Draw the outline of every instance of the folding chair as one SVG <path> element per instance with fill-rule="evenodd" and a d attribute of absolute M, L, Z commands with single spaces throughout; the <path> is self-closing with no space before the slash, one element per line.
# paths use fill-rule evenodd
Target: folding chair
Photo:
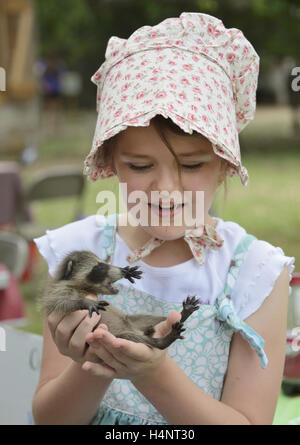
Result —
<path fill-rule="evenodd" d="M 55 169 L 48 169 L 44 172 L 37 175 L 25 192 L 25 198 L 22 204 L 23 209 L 26 204 L 36 201 L 49 200 L 59 198 L 77 196 L 75 212 L 73 218 L 73 220 L 77 219 L 78 214 L 82 214 L 84 189 L 85 181 L 81 170 L 73 167 L 55 167 Z M 17 232 L 29 241 L 36 237 L 40 236 L 45 233 L 46 228 L 36 222 L 24 223 L 20 220 L 17 224 Z M 20 216 L 24 210 L 20 208 Z"/>
<path fill-rule="evenodd" d="M 21 277 L 26 267 L 28 259 L 28 245 L 26 241 L 22 237 L 15 233 L 9 232 L 0 231 L 0 263 L 4 264 L 17 279 Z"/>
<path fill-rule="evenodd" d="M 18 282 L 22 275 L 27 265 L 28 257 L 28 246 L 26 241 L 15 233 L 0 231 L 0 262 L 2 279 L 6 277 L 6 284 L 3 279 L 0 291 L 0 321 L 5 321 L 6 323 L 18 325 L 24 325 L 26 320 L 25 313 L 25 306 L 20 288 Z"/>

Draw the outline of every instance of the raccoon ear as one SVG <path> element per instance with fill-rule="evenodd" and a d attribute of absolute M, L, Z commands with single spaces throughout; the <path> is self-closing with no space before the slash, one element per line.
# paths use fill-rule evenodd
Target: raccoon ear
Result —
<path fill-rule="evenodd" d="M 67 262 L 63 271 L 62 278 L 60 279 L 65 280 L 66 280 L 70 279 L 72 274 L 73 268 L 73 261 L 71 260 L 67 261 Z"/>

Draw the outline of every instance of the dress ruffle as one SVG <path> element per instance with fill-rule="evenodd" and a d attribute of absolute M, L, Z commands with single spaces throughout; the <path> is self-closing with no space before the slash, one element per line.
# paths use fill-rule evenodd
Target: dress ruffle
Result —
<path fill-rule="evenodd" d="M 288 268 L 290 281 L 295 268 L 295 258 L 286 256 L 280 247 L 275 247 L 265 241 L 257 240 L 248 252 L 250 262 L 251 263 L 251 256 L 255 262 L 255 267 L 251 275 L 242 265 L 240 272 L 232 297 L 238 307 L 238 311 L 242 319 L 246 318 L 256 311 L 260 307 L 262 303 L 270 294 L 280 274 L 285 266 Z M 240 284 L 241 282 L 243 291 L 239 293 Z M 259 254 L 260 247 L 263 247 L 262 255 Z M 247 276 L 247 281 L 244 280 L 245 273 Z M 289 285 L 289 295 L 291 292 L 291 288 Z"/>
<path fill-rule="evenodd" d="M 240 333 L 243 337 L 250 345 L 256 352 L 260 359 L 262 369 L 266 368 L 268 361 L 267 357 L 264 351 L 264 340 L 257 332 L 244 322 L 235 315 L 234 309 L 230 300 L 225 298 L 219 302 L 219 298 L 217 301 L 218 309 L 217 318 L 222 321 L 227 323 L 234 331 Z"/>
<path fill-rule="evenodd" d="M 154 420 L 143 418 L 142 416 L 138 416 L 133 414 L 122 412 L 106 405 L 102 403 L 98 409 L 96 414 L 92 420 L 90 424 L 93 425 L 163 425 L 163 424 L 167 425 L 167 422 L 158 422 Z"/>

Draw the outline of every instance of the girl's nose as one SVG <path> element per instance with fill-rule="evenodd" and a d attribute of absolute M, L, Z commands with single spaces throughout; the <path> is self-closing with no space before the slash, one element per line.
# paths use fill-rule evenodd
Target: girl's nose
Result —
<path fill-rule="evenodd" d="M 171 192 L 177 190 L 181 190 L 181 188 L 179 178 L 179 173 L 177 168 L 176 167 L 172 168 L 168 167 L 162 167 L 158 169 L 157 169 L 154 180 L 152 185 L 154 190 L 161 191 L 165 190 L 166 191 Z"/>

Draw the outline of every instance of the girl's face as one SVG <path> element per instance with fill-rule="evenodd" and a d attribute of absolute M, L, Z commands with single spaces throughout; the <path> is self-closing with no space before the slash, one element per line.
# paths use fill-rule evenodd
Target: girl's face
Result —
<path fill-rule="evenodd" d="M 200 208 L 201 212 L 199 224 L 211 221 L 208 211 L 212 203 L 215 192 L 220 183 L 222 159 L 214 153 L 211 143 L 205 138 L 200 136 L 180 136 L 166 129 L 166 138 L 179 159 L 181 168 L 182 187 L 180 182 L 176 160 L 159 136 L 153 124 L 152 123 L 147 127 L 129 127 L 119 134 L 113 160 L 115 170 L 120 182 L 127 184 L 127 198 L 134 191 L 142 191 L 147 199 L 142 205 L 148 216 L 143 226 L 144 230 L 152 236 L 166 240 L 172 240 L 184 236 L 185 230 L 194 226 L 186 224 L 186 217 L 182 216 L 183 225 L 174 225 L 175 217 L 172 211 L 166 210 L 162 213 L 156 205 L 161 204 L 170 208 L 171 201 L 185 205 L 177 208 L 175 212 L 191 212 L 192 218 L 196 218 L 196 191 L 204 191 L 204 205 Z M 150 192 L 169 192 L 171 199 L 163 201 Z M 133 203 L 126 202 L 129 211 L 140 202 L 138 201 Z M 187 190 L 191 192 L 192 200 L 185 199 Z M 162 224 L 166 221 L 171 221 L 167 226 Z M 151 223 L 151 212 L 154 216 Z M 175 191 L 179 192 L 176 197 Z"/>

